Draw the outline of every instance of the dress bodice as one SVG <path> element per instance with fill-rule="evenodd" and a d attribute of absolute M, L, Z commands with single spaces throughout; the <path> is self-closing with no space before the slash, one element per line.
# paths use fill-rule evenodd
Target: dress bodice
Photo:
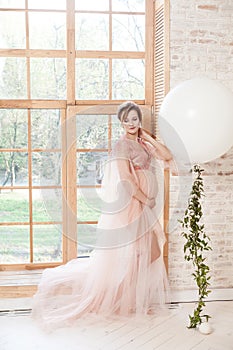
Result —
<path fill-rule="evenodd" d="M 151 159 L 151 155 L 147 146 L 140 138 L 136 141 L 128 139 L 124 136 L 116 143 L 116 144 L 113 150 L 113 155 L 117 157 L 120 157 L 128 159 L 134 167 L 136 169 L 148 169 L 150 165 Z"/>

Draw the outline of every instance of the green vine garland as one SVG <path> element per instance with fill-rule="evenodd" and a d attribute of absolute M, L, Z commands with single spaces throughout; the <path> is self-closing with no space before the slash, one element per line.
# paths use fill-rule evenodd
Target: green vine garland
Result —
<path fill-rule="evenodd" d="M 202 315 L 203 309 L 205 306 L 204 300 L 211 291 L 208 288 L 210 284 L 209 268 L 205 261 L 206 259 L 203 255 L 204 251 L 208 251 L 212 249 L 209 243 L 210 239 L 204 231 L 204 224 L 200 222 L 203 215 L 202 211 L 201 200 L 202 196 L 204 196 L 204 190 L 203 181 L 201 174 L 203 171 L 199 165 L 194 165 L 193 171 L 196 175 L 191 191 L 187 209 L 185 211 L 183 220 L 177 220 L 181 223 L 184 230 L 181 234 L 186 240 L 184 247 L 184 257 L 186 261 L 191 261 L 194 267 L 195 271 L 192 275 L 198 288 L 198 304 L 194 310 L 193 315 L 189 315 L 189 320 L 190 322 L 188 328 L 195 328 L 202 323 L 204 318 L 207 322 L 211 316 L 206 314 Z"/>

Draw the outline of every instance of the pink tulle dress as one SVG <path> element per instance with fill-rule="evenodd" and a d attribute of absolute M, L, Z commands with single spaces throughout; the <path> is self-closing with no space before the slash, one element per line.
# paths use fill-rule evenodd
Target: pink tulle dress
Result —
<path fill-rule="evenodd" d="M 75 259 L 62 266 L 44 271 L 37 292 L 33 298 L 32 317 L 38 320 L 43 327 L 52 329 L 71 325 L 82 317 L 90 315 L 105 317 L 145 315 L 154 312 L 168 301 L 168 282 L 163 259 L 163 248 L 165 241 L 165 236 L 159 221 L 163 210 L 163 170 L 158 159 L 163 160 L 163 155 L 157 153 L 153 147 L 141 140 L 133 141 L 123 136 L 115 145 L 110 160 L 106 163 L 101 192 L 102 210 L 98 223 L 96 245 L 89 259 Z M 138 188 L 147 195 L 156 199 L 156 206 L 151 209 L 137 200 L 134 196 Z"/>

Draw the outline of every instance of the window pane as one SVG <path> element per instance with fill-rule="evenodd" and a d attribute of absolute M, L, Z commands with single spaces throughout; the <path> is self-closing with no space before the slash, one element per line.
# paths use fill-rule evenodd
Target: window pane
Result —
<path fill-rule="evenodd" d="M 23 48 L 23 50 L 26 46 L 26 42 L 25 19 L 25 14 L 22 12 L 13 12 L 1 11 L 0 14 L 0 47 L 3 48 Z"/>
<path fill-rule="evenodd" d="M 101 148 L 108 148 L 108 115 L 77 115 L 77 148 L 86 148 L 90 149 Z"/>
<path fill-rule="evenodd" d="M 94 246 L 95 248 L 96 236 L 96 225 L 92 224 L 78 224 L 77 226 L 78 246 L 78 256 L 89 255 L 89 254 L 93 249 Z"/>
<path fill-rule="evenodd" d="M 59 58 L 32 58 L 31 61 L 31 98 L 36 99 L 66 99 L 66 60 Z"/>
<path fill-rule="evenodd" d="M 0 60 L 0 99 L 27 99 L 26 84 L 26 59 L 24 58 L 6 57 L 8 58 L 1 57 Z"/>
<path fill-rule="evenodd" d="M 98 220 L 101 213 L 101 207 L 102 203 L 100 198 L 99 195 L 100 188 L 80 188 L 78 191 L 78 197 L 77 195 L 78 200 L 77 205 L 77 220 L 80 221 L 96 221 Z"/>
<path fill-rule="evenodd" d="M 29 226 L 0 226 L 0 263 L 29 263 Z"/>
<path fill-rule="evenodd" d="M 33 149 L 37 148 L 48 149 L 60 148 L 61 144 L 60 121 L 60 110 L 44 109 L 39 109 L 37 110 L 31 110 L 31 125 L 32 123 L 31 131 L 31 135 L 32 147 Z"/>
<path fill-rule="evenodd" d="M 111 147 L 113 148 L 113 147 L 116 142 L 124 133 L 123 129 L 119 120 L 116 114 L 111 116 L 112 122 L 112 143 Z"/>
<path fill-rule="evenodd" d="M 103 170 L 104 164 L 108 156 L 107 152 L 87 152 L 83 153 L 79 153 L 77 156 L 77 183 L 83 185 L 93 185 L 100 184 L 103 176 Z"/>
<path fill-rule="evenodd" d="M 11 109 L 0 109 L 0 148 L 27 148 L 27 136 L 28 132 L 27 127 L 27 110 Z"/>
<path fill-rule="evenodd" d="M 66 13 L 50 13 L 52 12 L 47 13 L 43 12 L 41 13 L 35 12 L 37 13 L 29 13 L 29 24 L 30 44 L 30 48 L 35 49 L 65 49 L 66 45 Z"/>
<path fill-rule="evenodd" d="M 93 0 L 84 0 L 86 1 L 80 0 L 75 0 L 75 8 L 76 10 L 80 10 L 103 11 L 108 11 L 109 9 L 109 0 L 97 0 L 99 1 Z"/>
<path fill-rule="evenodd" d="M 109 65 L 107 59 L 76 59 L 76 94 L 77 94 L 76 98 L 79 99 L 89 100 L 92 99 L 97 100 L 108 99 L 108 87 Z"/>
<path fill-rule="evenodd" d="M 33 227 L 34 247 L 34 262 L 53 262 L 62 260 L 62 234 L 60 226 L 50 225 L 37 225 Z"/>
<path fill-rule="evenodd" d="M 109 16 L 104 14 L 85 14 L 77 13 L 76 16 L 76 32 L 75 36 L 76 38 L 76 49 L 81 50 L 108 50 L 109 46 L 109 27 L 108 20 Z"/>
<path fill-rule="evenodd" d="M 41 186 L 56 185 L 60 185 L 61 183 L 61 153 L 59 152 L 33 152 L 32 157 L 32 175 L 33 185 Z"/>
<path fill-rule="evenodd" d="M 113 11 L 118 11 L 137 12 L 145 12 L 145 0 L 126 0 L 128 1 L 122 0 L 112 0 L 112 7 Z"/>
<path fill-rule="evenodd" d="M 112 40 L 113 50 L 117 50 L 122 51 L 122 50 L 129 51 L 145 51 L 145 17 L 141 15 L 113 15 L 113 27 Z"/>
<path fill-rule="evenodd" d="M 66 0 L 38 0 L 28 0 L 28 8 L 31 9 L 66 9 Z"/>
<path fill-rule="evenodd" d="M 24 152 L 0 152 L 0 185 L 3 186 L 27 186 L 28 184 L 28 154 Z"/>
<path fill-rule="evenodd" d="M 51 189 L 45 188 L 43 189 L 33 189 L 33 221 L 36 222 L 45 222 L 58 221 L 62 221 L 62 196 L 61 189 L 59 188 Z"/>
<path fill-rule="evenodd" d="M 25 0 L 0 0 L 0 7 L 3 8 L 25 8 Z"/>
<path fill-rule="evenodd" d="M 144 79 L 145 71 L 144 60 L 132 59 L 117 59 L 113 61 L 113 99 L 145 99 L 145 86 Z"/>
<path fill-rule="evenodd" d="M 1 190 L 0 199 L 0 222 L 29 222 L 29 194 L 28 190 L 24 189 L 22 190 L 16 189 L 14 190 Z"/>

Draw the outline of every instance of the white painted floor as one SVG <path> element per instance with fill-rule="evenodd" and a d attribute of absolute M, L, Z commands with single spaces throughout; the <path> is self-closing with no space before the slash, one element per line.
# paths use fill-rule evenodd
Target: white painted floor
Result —
<path fill-rule="evenodd" d="M 212 316 L 210 321 L 213 331 L 210 335 L 203 335 L 197 330 L 190 330 L 186 328 L 188 321 L 188 314 L 192 312 L 194 305 L 193 303 L 180 303 L 170 310 L 165 315 L 155 316 L 148 316 L 147 318 L 138 320 L 121 320 L 86 323 L 81 320 L 79 324 L 72 328 L 63 328 L 49 334 L 39 329 L 30 316 L 30 312 L 24 311 L 19 311 L 3 312 L 3 310 L 14 310 L 15 305 L 20 306 L 19 300 L 14 299 L 10 302 L 11 308 L 9 308 L 9 302 L 5 299 L 0 299 L 0 329 L 0 350 L 93 350 L 133 350 L 137 349 L 150 350 L 156 349 L 163 350 L 233 350 L 233 301 L 228 301 L 208 302 L 206 308 L 206 312 Z M 30 308 L 30 300 L 22 299 L 23 310 L 27 304 Z"/>

